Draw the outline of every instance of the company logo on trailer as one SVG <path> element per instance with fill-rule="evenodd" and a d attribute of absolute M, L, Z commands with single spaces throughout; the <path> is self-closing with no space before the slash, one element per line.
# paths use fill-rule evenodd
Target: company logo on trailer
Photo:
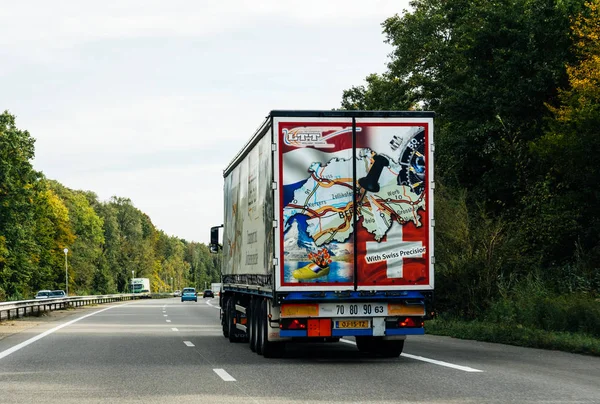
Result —
<path fill-rule="evenodd" d="M 327 142 L 327 140 L 344 133 L 352 132 L 352 128 L 344 128 L 329 134 L 323 135 L 323 131 L 331 131 L 331 127 L 325 128 L 319 128 L 297 127 L 299 128 L 286 129 L 282 129 L 284 143 L 289 146 L 298 147 L 305 147 L 310 146 L 320 148 L 332 148 L 336 146 Z M 360 131 L 359 127 L 356 131 Z"/>

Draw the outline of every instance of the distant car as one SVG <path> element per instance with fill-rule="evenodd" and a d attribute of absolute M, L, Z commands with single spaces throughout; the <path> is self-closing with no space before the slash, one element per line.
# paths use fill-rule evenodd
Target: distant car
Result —
<path fill-rule="evenodd" d="M 214 294 L 212 290 L 210 289 L 205 289 L 203 293 L 203 298 L 208 298 L 206 297 L 214 298 Z"/>
<path fill-rule="evenodd" d="M 181 296 L 181 292 L 180 290 L 176 290 L 174 293 L 174 297 L 178 297 Z"/>
<path fill-rule="evenodd" d="M 52 291 L 48 290 L 41 290 L 39 291 L 38 291 L 35 297 L 35 299 L 45 299 L 53 297 L 52 295 Z"/>
<path fill-rule="evenodd" d="M 65 291 L 61 290 L 54 290 L 52 291 L 51 292 L 51 297 L 55 298 L 66 297 Z"/>
<path fill-rule="evenodd" d="M 182 290 L 181 299 L 182 302 L 187 301 L 193 301 L 197 302 L 197 294 L 195 288 L 185 288 Z"/>

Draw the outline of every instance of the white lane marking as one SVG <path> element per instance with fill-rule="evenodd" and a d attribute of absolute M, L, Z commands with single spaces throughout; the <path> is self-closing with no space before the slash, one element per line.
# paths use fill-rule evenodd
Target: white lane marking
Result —
<path fill-rule="evenodd" d="M 205 303 L 211 307 L 218 309 L 220 309 L 220 306 L 216 306 L 210 303 L 212 302 L 210 300 Z"/>
<path fill-rule="evenodd" d="M 400 355 L 412 359 L 426 362 L 455 369 L 460 370 L 467 372 L 483 372 L 485 371 L 465 366 L 453 364 L 448 362 L 441 361 L 420 356 L 404 353 Z M 353 341 L 342 339 L 339 340 L 342 342 L 353 345 L 357 344 Z"/>
<path fill-rule="evenodd" d="M 192 342 L 188 341 L 183 341 L 185 345 L 189 347 L 193 347 L 195 346 Z"/>
<path fill-rule="evenodd" d="M 432 359 L 410 354 L 402 353 L 401 356 L 430 363 L 451 368 L 468 372 L 484 372 L 481 370 L 465 366 L 459 365 L 454 364 L 442 361 Z"/>
<path fill-rule="evenodd" d="M 235 381 L 237 380 L 230 375 L 223 369 L 213 369 L 213 371 L 225 381 Z"/>
<path fill-rule="evenodd" d="M 166 320 L 167 323 L 171 323 L 171 320 Z"/>
<path fill-rule="evenodd" d="M 178 328 L 171 328 L 171 330 L 175 332 L 179 331 Z"/>
<path fill-rule="evenodd" d="M 167 317 L 169 316 L 165 314 L 162 316 Z"/>
<path fill-rule="evenodd" d="M 10 348 L 4 351 L 0 352 L 0 359 L 1 359 L 13 353 L 18 351 L 23 348 L 61 329 L 70 325 L 86 318 L 113 308 L 128 305 L 133 303 L 127 303 L 122 305 L 110 307 L 88 314 L 55 327 L 40 334 Z"/>

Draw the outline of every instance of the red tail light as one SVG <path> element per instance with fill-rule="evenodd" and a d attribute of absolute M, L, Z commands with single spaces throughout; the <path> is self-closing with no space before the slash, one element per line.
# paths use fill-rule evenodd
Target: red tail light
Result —
<path fill-rule="evenodd" d="M 307 327 L 307 319 L 282 319 L 280 323 L 280 329 L 297 330 L 305 330 Z"/>
<path fill-rule="evenodd" d="M 418 327 L 423 327 L 423 320 L 418 318 L 408 317 L 402 319 L 402 318 L 398 320 L 398 326 L 401 327 L 413 327 L 411 328 Z"/>
<path fill-rule="evenodd" d="M 305 321 L 303 322 L 297 319 L 293 319 L 288 328 L 291 329 L 306 329 L 307 325 Z"/>

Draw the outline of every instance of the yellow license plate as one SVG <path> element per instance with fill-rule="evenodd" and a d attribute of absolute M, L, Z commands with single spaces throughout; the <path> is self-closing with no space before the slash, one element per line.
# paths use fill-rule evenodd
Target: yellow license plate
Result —
<path fill-rule="evenodd" d="M 348 329 L 365 328 L 369 328 L 369 321 L 367 320 L 345 320 L 343 321 L 336 321 L 336 328 L 341 329 Z"/>

